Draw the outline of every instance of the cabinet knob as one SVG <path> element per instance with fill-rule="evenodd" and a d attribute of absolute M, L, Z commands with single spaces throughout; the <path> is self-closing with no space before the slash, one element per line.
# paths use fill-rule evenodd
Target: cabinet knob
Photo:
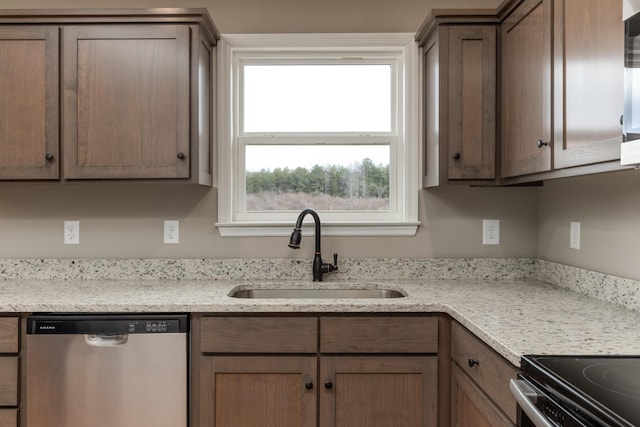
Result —
<path fill-rule="evenodd" d="M 537 147 L 540 148 L 544 147 L 549 145 L 549 142 L 546 142 L 541 139 L 540 138 L 537 142 Z"/>
<path fill-rule="evenodd" d="M 309 381 L 305 383 L 305 387 L 308 391 L 309 390 L 313 389 L 313 382 Z"/>
<path fill-rule="evenodd" d="M 184 160 L 186 156 L 185 155 L 184 153 L 180 152 L 177 153 L 177 158 L 181 160 Z"/>
<path fill-rule="evenodd" d="M 479 365 L 479 361 L 471 357 L 468 360 L 468 364 L 470 368 L 472 368 L 476 365 Z"/>
<path fill-rule="evenodd" d="M 457 153 L 454 154 L 453 157 L 454 160 L 460 160 L 461 158 L 461 154 L 457 152 Z"/>
<path fill-rule="evenodd" d="M 328 390 L 332 389 L 333 385 L 331 381 L 329 380 L 328 380 L 324 383 L 324 387 Z"/>
<path fill-rule="evenodd" d="M 54 158 L 53 154 L 49 153 L 46 153 L 45 158 L 49 162 L 53 160 Z"/>

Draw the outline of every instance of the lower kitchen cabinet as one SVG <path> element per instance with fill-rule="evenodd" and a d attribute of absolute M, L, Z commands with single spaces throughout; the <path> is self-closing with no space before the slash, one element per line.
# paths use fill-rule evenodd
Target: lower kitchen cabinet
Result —
<path fill-rule="evenodd" d="M 376 427 L 381 426 L 428 427 L 437 425 L 437 380 L 438 318 L 425 316 L 309 317 L 193 316 L 193 378 L 195 378 L 192 405 L 193 426 L 202 427 L 313 427 Z"/>
<path fill-rule="evenodd" d="M 407 357 L 409 356 L 383 357 L 374 356 L 368 357 L 337 356 L 337 357 L 320 357 L 320 398 L 319 427 L 345 426 L 380 427 L 398 426 L 409 427 L 436 426 L 437 421 L 437 358 L 432 356 Z"/>
<path fill-rule="evenodd" d="M 317 368 L 316 357 L 287 357 L 216 356 L 202 358 L 201 368 L 203 373 L 201 395 L 202 406 L 200 418 L 201 426 L 212 426 L 313 427 L 316 423 L 316 376 Z"/>
<path fill-rule="evenodd" d="M 514 425 L 496 406 L 491 400 L 455 363 L 452 367 L 452 426 L 459 427 L 505 427 Z"/>
<path fill-rule="evenodd" d="M 518 370 L 473 335 L 459 324 L 454 322 L 452 326 L 451 349 L 452 364 L 451 395 L 451 408 L 452 426 L 464 427 L 495 426 L 513 426 L 516 421 L 516 402 L 509 390 L 509 381 L 517 376 Z"/>
<path fill-rule="evenodd" d="M 0 393 L 0 427 L 14 427 L 18 426 L 19 384 L 20 379 L 19 374 L 19 318 L 17 317 L 0 317 L 0 355 Z"/>

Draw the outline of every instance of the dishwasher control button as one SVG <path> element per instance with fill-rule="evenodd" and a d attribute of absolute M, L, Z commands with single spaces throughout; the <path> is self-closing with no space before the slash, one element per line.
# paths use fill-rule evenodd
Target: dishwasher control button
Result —
<path fill-rule="evenodd" d="M 134 323 L 130 323 L 128 327 L 128 331 L 131 333 L 135 332 L 136 328 L 136 325 Z"/>

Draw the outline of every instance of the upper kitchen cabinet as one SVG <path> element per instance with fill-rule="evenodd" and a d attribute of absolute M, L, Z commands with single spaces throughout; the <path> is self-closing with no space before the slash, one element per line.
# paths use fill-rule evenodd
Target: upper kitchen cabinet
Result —
<path fill-rule="evenodd" d="M 64 175 L 66 179 L 90 178 L 188 178 L 190 152 L 189 129 L 189 27 L 160 25 L 138 26 L 80 26 L 64 27 L 63 34 L 64 125 L 63 130 L 64 152 Z"/>
<path fill-rule="evenodd" d="M 496 176 L 496 87 L 497 83 L 496 24 L 490 16 L 459 15 L 451 11 L 436 11 L 425 22 L 417 37 L 423 50 L 424 90 L 424 173 L 423 188 L 449 184 L 494 184 Z"/>
<path fill-rule="evenodd" d="M 52 26 L 0 25 L 0 180 L 59 179 L 59 110 L 58 83 L 59 79 L 58 46 L 58 29 Z"/>
<path fill-rule="evenodd" d="M 621 1 L 588 0 L 523 0 L 502 23 L 502 75 L 501 170 L 504 183 L 516 183 L 618 169 L 622 128 L 620 122 L 623 105 L 623 29 Z"/>
<path fill-rule="evenodd" d="M 5 11 L 0 17 L 0 24 L 23 24 L 32 23 L 56 25 L 61 34 L 61 56 L 55 51 L 43 53 L 43 48 L 36 45 L 26 45 L 12 55 L 32 58 L 27 49 L 37 49 L 34 54 L 54 63 L 45 75 L 47 84 L 51 78 L 53 88 L 61 87 L 61 92 L 45 99 L 57 108 L 60 104 L 60 131 L 49 124 L 49 120 L 57 123 L 58 119 L 49 114 L 46 121 L 54 136 L 45 154 L 38 139 L 30 146 L 21 145 L 21 157 L 14 153 L 6 160 L 17 166 L 17 160 L 33 162 L 42 156 L 59 169 L 63 180 L 148 180 L 212 185 L 213 91 L 214 48 L 219 35 L 205 9 L 163 9 L 133 10 Z M 36 118 L 43 122 L 45 97 L 28 99 L 36 129 L 30 129 L 26 118 L 14 126 L 21 132 L 43 133 Z M 36 77 L 1 65 L 2 74 L 8 68 L 12 73 L 6 86 L 16 86 L 21 78 L 35 80 L 32 92 L 43 92 L 37 71 L 31 71 Z M 10 62 L 12 52 L 0 48 L 2 63 Z M 4 117 L 5 105 L 14 101 L 0 101 L 0 117 Z M 18 67 L 41 69 L 45 66 L 36 62 L 37 68 L 18 62 Z M 62 153 L 62 163 L 57 167 L 59 145 Z M 13 89 L 21 95 L 26 83 Z M 9 179 L 26 179 L 18 174 Z M 5 134 L 0 144 L 7 146 Z M 51 41 L 57 50 L 58 39 Z"/>
<path fill-rule="evenodd" d="M 551 45 L 551 21 L 552 5 L 551 0 L 525 0 L 502 24 L 502 103 L 501 174 L 503 178 L 547 171 L 551 169 Z"/>
<path fill-rule="evenodd" d="M 622 19 L 622 2 L 607 0 L 554 0 L 554 7 L 554 165 L 555 169 L 619 160 L 622 129 L 620 120 L 623 110 L 624 25 Z"/>

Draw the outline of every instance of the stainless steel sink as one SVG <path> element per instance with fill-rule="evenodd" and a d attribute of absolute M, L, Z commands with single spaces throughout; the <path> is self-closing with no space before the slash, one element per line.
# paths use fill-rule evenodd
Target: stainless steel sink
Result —
<path fill-rule="evenodd" d="M 316 299 L 323 298 L 327 299 L 342 298 L 350 299 L 363 298 L 377 299 L 400 298 L 407 296 L 402 292 L 397 290 L 387 289 L 365 288 L 353 289 L 303 288 L 290 289 L 278 288 L 267 288 L 261 289 L 258 288 L 254 289 L 247 289 L 232 291 L 229 296 L 235 298 L 262 299 Z"/>

